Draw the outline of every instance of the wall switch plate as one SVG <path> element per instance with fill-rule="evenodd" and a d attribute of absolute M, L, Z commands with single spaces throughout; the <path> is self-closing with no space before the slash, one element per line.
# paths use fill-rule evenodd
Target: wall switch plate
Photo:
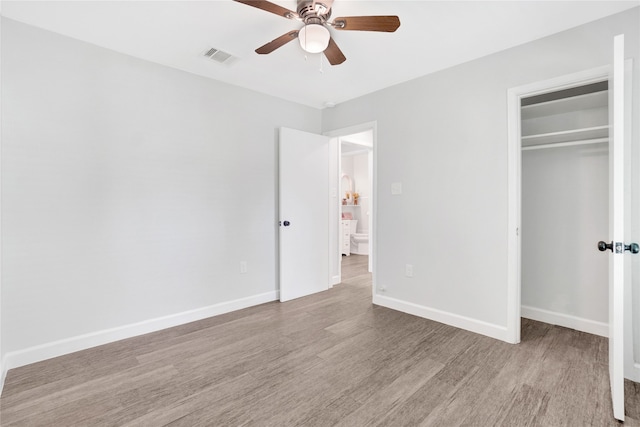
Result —
<path fill-rule="evenodd" d="M 409 264 L 406 264 L 405 267 L 405 276 L 408 277 L 413 277 L 413 265 Z"/>
<path fill-rule="evenodd" d="M 394 195 L 398 195 L 402 194 L 402 183 L 392 183 L 391 186 L 391 194 Z"/>
<path fill-rule="evenodd" d="M 241 261 L 240 264 L 240 273 L 243 274 L 247 273 L 247 262 L 245 261 Z"/>

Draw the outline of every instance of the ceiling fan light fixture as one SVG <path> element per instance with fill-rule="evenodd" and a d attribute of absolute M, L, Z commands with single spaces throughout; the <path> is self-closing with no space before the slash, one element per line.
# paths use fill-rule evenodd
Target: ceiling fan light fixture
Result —
<path fill-rule="evenodd" d="M 307 24 L 299 31 L 298 36 L 302 49 L 309 53 L 319 53 L 324 51 L 328 46 L 330 38 L 329 30 L 323 24 Z"/>

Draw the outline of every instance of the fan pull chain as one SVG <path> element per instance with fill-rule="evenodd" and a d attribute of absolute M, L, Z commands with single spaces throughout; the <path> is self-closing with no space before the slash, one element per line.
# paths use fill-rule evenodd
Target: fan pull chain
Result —
<path fill-rule="evenodd" d="M 319 71 L 322 75 L 324 73 L 323 66 L 323 55 L 321 54 L 319 55 L 320 59 L 320 66 Z"/>

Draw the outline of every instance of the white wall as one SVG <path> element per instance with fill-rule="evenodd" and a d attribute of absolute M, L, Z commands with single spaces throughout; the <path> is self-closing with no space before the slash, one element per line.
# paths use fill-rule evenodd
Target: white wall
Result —
<path fill-rule="evenodd" d="M 2 356 L 6 356 L 11 367 L 79 347 L 276 298 L 276 209 L 277 127 L 285 126 L 318 133 L 320 129 L 320 111 L 150 63 L 5 19 L 2 24 L 3 153 L 2 162 L 3 225 L 2 294 Z M 240 260 L 248 263 L 248 274 L 239 274 Z"/>
<path fill-rule="evenodd" d="M 522 212 L 521 231 L 522 253 L 521 277 L 523 316 L 551 322 L 552 317 L 556 316 L 554 323 L 569 326 L 593 333 L 608 334 L 608 256 L 596 250 L 596 242 L 607 239 L 609 232 L 608 204 L 609 200 L 609 168 L 608 147 L 606 143 L 590 145 L 523 151 L 522 156 Z"/>
<path fill-rule="evenodd" d="M 323 127 L 325 131 L 376 120 L 378 124 L 377 198 L 378 202 L 377 221 L 378 238 L 376 303 L 394 307 L 506 340 L 507 310 L 507 89 L 608 64 L 612 61 L 613 36 L 620 33 L 627 34 L 626 55 L 634 60 L 634 105 L 638 107 L 640 50 L 638 29 L 639 7 L 626 12 L 383 90 L 339 105 L 323 112 Z M 636 304 L 634 311 L 636 361 L 640 361 L 639 308 Z M 640 264 L 634 257 L 633 293 L 640 293 Z M 637 140 L 640 129 L 639 116 L 635 113 L 632 133 Z M 390 195 L 393 182 L 402 182 L 402 195 Z M 404 277 L 405 264 L 413 264 L 414 278 Z M 637 200 L 634 204 L 634 218 L 640 218 Z M 636 221 L 634 232 L 637 241 L 640 231 Z M 636 186 L 634 193 L 636 200 L 639 193 Z"/>
<path fill-rule="evenodd" d="M 2 230 L 2 220 L 1 189 L 0 192 L 0 396 L 2 393 L 6 373 L 6 369 L 4 365 L 4 352 L 2 342 L 2 246 L 1 242 Z M 2 81 L 2 34 L 3 30 L 2 23 L 2 3 L 0 0 L 0 190 L 2 186 L 2 133 L 2 87 L 1 83 Z"/>

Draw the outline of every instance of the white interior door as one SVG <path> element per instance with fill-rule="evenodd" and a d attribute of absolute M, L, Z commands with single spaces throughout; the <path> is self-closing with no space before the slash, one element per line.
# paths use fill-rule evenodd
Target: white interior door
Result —
<path fill-rule="evenodd" d="M 612 139 L 610 143 L 610 230 L 612 241 L 610 260 L 609 299 L 609 370 L 614 417 L 619 420 L 624 421 L 624 312 L 624 263 L 625 259 L 624 228 L 624 212 L 625 182 L 624 159 L 624 116 L 625 75 L 624 70 L 624 35 L 617 35 L 614 40 L 613 85 L 613 114 Z"/>
<path fill-rule="evenodd" d="M 328 137 L 281 127 L 279 142 L 279 217 L 280 301 L 286 301 L 326 290 L 329 286 L 329 142 Z"/>

